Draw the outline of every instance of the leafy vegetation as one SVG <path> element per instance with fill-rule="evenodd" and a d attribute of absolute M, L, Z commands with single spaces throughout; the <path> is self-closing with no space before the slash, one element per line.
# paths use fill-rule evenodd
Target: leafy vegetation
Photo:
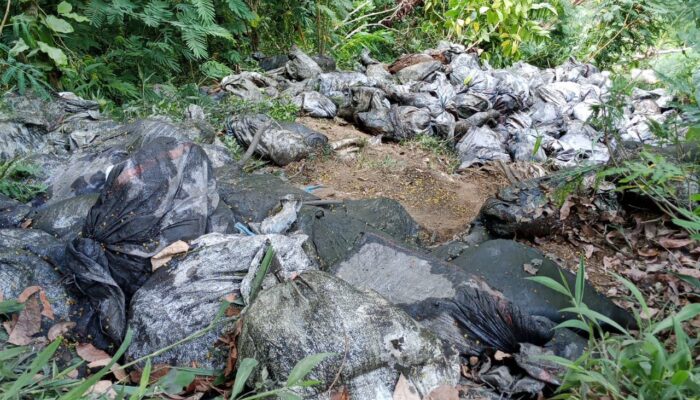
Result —
<path fill-rule="evenodd" d="M 24 203 L 32 199 L 46 190 L 46 186 L 35 182 L 33 178 L 37 175 L 38 171 L 36 167 L 21 160 L 17 159 L 0 161 L 0 193 L 6 196 Z"/>
<path fill-rule="evenodd" d="M 636 301 L 639 309 L 635 311 L 637 330 L 628 330 L 605 316 L 587 307 L 583 302 L 585 279 L 585 265 L 581 259 L 577 274 L 575 287 L 571 289 L 562 275 L 562 284 L 548 277 L 534 277 L 530 278 L 570 298 L 572 306 L 561 311 L 576 314 L 578 319 L 566 321 L 558 325 L 556 329 L 574 328 L 589 334 L 588 348 L 581 357 L 574 361 L 552 356 L 546 358 L 567 368 L 557 399 L 580 399 L 607 398 L 612 400 L 633 399 L 687 399 L 700 397 L 700 366 L 696 365 L 694 352 L 697 348 L 699 338 L 689 336 L 683 329 L 682 323 L 700 315 L 700 304 L 689 304 L 659 321 L 650 320 L 650 310 L 642 294 L 634 284 L 620 276 L 616 277 L 631 294 Z M 604 330 L 603 326 L 613 327 L 620 332 L 613 334 Z"/>

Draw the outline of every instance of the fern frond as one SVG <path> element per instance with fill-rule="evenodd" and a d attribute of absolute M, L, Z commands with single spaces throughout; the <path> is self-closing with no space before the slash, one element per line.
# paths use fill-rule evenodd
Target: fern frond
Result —
<path fill-rule="evenodd" d="M 200 20 L 205 24 L 213 24 L 215 20 L 215 10 L 214 5 L 212 0 L 190 0 L 195 9 Z"/>

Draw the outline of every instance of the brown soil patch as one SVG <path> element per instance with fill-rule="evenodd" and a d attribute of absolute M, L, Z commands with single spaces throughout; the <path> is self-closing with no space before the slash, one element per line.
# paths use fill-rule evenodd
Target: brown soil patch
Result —
<path fill-rule="evenodd" d="M 453 173 L 455 162 L 454 156 L 438 154 L 414 142 L 371 144 L 372 137 L 343 122 L 302 117 L 299 122 L 328 136 L 330 142 L 351 138 L 359 138 L 364 144 L 357 153 L 347 156 L 336 154 L 318 154 L 314 157 L 291 164 L 284 168 L 290 181 L 300 186 L 322 185 L 322 189 L 317 189 L 313 193 L 323 199 L 355 199 L 385 197 L 396 200 L 401 203 L 415 220 L 428 231 L 434 241 L 445 241 L 466 230 L 472 220 L 476 217 L 483 202 L 500 188 L 507 184 L 506 178 L 499 172 L 491 170 L 471 169 L 459 174 Z"/>

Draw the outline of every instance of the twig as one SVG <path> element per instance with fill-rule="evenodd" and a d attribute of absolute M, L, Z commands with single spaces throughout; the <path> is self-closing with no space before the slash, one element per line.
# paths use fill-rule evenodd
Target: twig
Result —
<path fill-rule="evenodd" d="M 9 15 L 11 3 L 11 0 L 7 0 L 6 5 L 6 9 L 1 23 L 0 24 L 0 37 L 2 34 L 2 32 L 6 23 L 7 19 Z"/>
<path fill-rule="evenodd" d="M 328 388 L 326 392 L 329 396 L 332 389 L 335 385 L 339 379 L 345 364 L 349 350 L 349 346 L 347 333 L 344 330 L 344 354 L 339 368 L 334 378 L 334 379 Z"/>

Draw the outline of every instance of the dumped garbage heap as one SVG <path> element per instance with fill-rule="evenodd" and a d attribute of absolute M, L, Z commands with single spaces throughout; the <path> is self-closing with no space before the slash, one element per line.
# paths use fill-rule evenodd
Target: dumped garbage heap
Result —
<path fill-rule="evenodd" d="M 220 85 L 223 90 L 244 100 L 257 101 L 266 97 L 290 99 L 306 114 L 319 118 L 342 117 L 365 132 L 392 140 L 404 140 L 420 135 L 433 135 L 453 142 L 461 160 L 461 169 L 491 161 L 549 161 L 561 168 L 587 163 L 606 163 L 617 143 L 603 144 L 603 135 L 590 124 L 596 108 L 609 99 L 613 83 L 610 73 L 572 60 L 556 68 L 543 69 L 521 62 L 505 69 L 494 69 L 460 45 L 441 43 L 437 49 L 406 56 L 389 65 L 381 64 L 366 53 L 361 58 L 361 72 L 324 71 L 313 59 L 297 49 L 293 49 L 288 58 L 263 59 L 261 66 L 269 69 L 265 74 L 245 72 L 224 78 Z M 677 117 L 677 112 L 671 108 L 672 97 L 662 89 L 648 90 L 634 89 L 617 126 L 622 140 L 654 144 L 654 140 L 648 121 L 660 123 Z M 238 124 L 228 126 L 229 133 L 240 139 L 254 133 L 255 127 Z M 258 153 L 267 157 L 270 139 L 263 139 Z M 288 163 L 271 155 L 272 160 L 281 165 Z"/>
<path fill-rule="evenodd" d="M 296 363 L 309 354 L 335 352 L 308 376 L 325 383 L 300 392 L 306 398 L 330 398 L 329 386 L 344 387 L 357 399 L 391 399 L 398 383 L 425 397 L 435 390 L 467 385 L 466 398 L 532 397 L 551 392 L 559 385 L 557 366 L 537 357 L 545 353 L 573 359 L 582 353 L 586 340 L 570 330 L 552 330 L 554 324 L 576 317 L 558 312 L 569 302 L 565 296 L 528 280 L 522 265 L 537 263 L 537 275 L 560 279 L 562 273 L 572 287 L 575 278 L 539 252 L 511 240 L 493 240 L 528 228 L 520 217 L 510 217 L 510 202 L 486 205 L 483 220 L 494 231 L 431 249 L 420 241 L 421 228 L 398 202 L 384 198 L 326 203 L 273 175 L 242 173 L 194 105 L 182 124 L 156 118 L 122 124 L 102 117 L 96 104 L 63 92 L 49 101 L 8 94 L 4 99 L 10 110 L 0 113 L 0 161 L 19 157 L 40 167 L 38 179 L 48 190 L 26 204 L 0 195 L 0 295 L 16 299 L 26 287 L 40 286 L 55 310 L 43 319 L 42 331 L 61 321 L 75 322 L 72 338 L 113 352 L 130 328 L 135 334 L 125 357 L 134 360 L 181 340 L 212 324 L 223 299 L 245 305 L 237 348 L 239 360 L 248 357 L 260 361 L 248 384 L 267 386 L 285 380 Z M 228 94 L 255 101 L 266 96 L 289 96 L 312 116 L 348 118 L 367 132 L 398 140 L 424 133 L 454 139 L 464 167 L 493 160 L 515 161 L 533 153 L 535 141 L 542 141 L 541 155 L 564 167 L 582 160 L 605 162 L 608 151 L 587 121 L 592 106 L 604 100 L 610 86 L 610 75 L 574 62 L 544 72 L 522 63 L 505 70 L 493 70 L 459 46 L 446 46 L 384 66 L 363 55 L 363 72 L 326 72 L 311 58 L 295 49 L 278 70 L 264 74 L 247 72 L 225 78 L 221 85 Z M 299 124 L 281 124 L 264 115 L 231 115 L 222 129 L 253 150 L 281 165 L 303 158 L 327 142 L 326 137 Z M 156 363 L 224 369 L 228 350 L 217 346 L 217 338 L 237 328 L 223 324 L 190 342 L 157 355 Z M 630 107 L 630 124 L 644 109 L 659 118 L 671 118 L 663 92 L 636 92 Z M 631 317 L 589 286 L 583 302 L 622 325 L 634 324 Z M 631 139 L 646 141 L 650 137 L 641 124 L 622 127 Z M 261 276 L 261 262 L 271 247 L 275 252 L 269 273 Z M 32 337 L 16 338 L 12 339 L 31 344 Z"/>

